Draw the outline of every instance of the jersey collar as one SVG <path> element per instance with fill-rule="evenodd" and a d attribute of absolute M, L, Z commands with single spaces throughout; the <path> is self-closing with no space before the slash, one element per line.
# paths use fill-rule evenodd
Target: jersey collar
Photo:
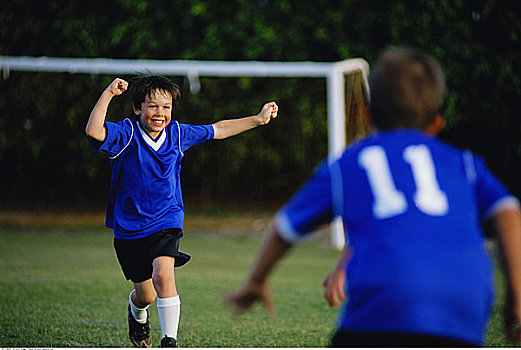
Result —
<path fill-rule="evenodd" d="M 166 131 L 164 128 L 157 140 L 153 140 L 148 133 L 144 132 L 138 120 L 137 124 L 140 132 L 144 140 L 153 150 L 157 152 L 162 145 L 166 139 Z"/>

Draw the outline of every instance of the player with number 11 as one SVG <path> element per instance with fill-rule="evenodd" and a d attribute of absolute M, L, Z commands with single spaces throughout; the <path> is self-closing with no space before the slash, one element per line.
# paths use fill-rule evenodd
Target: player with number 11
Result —
<path fill-rule="evenodd" d="M 469 346 L 483 344 L 487 323 L 493 303 L 493 265 L 487 253 L 481 223 L 490 219 L 497 233 L 499 250 L 503 256 L 507 280 L 507 303 L 505 311 L 505 325 L 510 339 L 519 342 L 521 338 L 519 323 L 521 319 L 521 224 L 519 203 L 487 168 L 483 160 L 469 151 L 459 150 L 434 137 L 445 123 L 439 111 L 445 90 L 443 74 L 437 63 L 425 54 L 413 50 L 395 49 L 384 52 L 370 75 L 369 84 L 371 89 L 370 114 L 375 132 L 347 149 L 339 159 L 333 162 L 324 162 L 298 193 L 276 215 L 275 224 L 246 283 L 238 292 L 227 298 L 238 310 L 247 310 L 259 299 L 271 310 L 271 300 L 266 281 L 274 266 L 292 246 L 313 232 L 318 226 L 329 222 L 336 216 L 342 216 L 348 244 L 336 269 L 325 281 L 326 298 L 331 306 L 339 306 L 339 300 L 346 300 L 331 346 L 352 347 L 380 347 L 384 346 L 413 347 Z"/>

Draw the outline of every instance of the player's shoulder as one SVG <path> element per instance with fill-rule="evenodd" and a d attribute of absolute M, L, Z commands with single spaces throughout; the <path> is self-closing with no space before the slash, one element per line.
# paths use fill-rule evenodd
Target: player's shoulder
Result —
<path fill-rule="evenodd" d="M 428 136 L 432 145 L 448 152 L 460 153 L 467 152 L 468 152 L 468 150 L 449 143 L 449 142 L 442 139 L 436 136 Z"/>
<path fill-rule="evenodd" d="M 409 146 L 414 145 L 424 144 L 430 149 L 432 153 L 440 154 L 440 156 L 455 157 L 461 157 L 466 151 L 448 143 L 436 137 L 414 129 L 394 129 L 396 130 L 377 131 L 353 143 L 347 147 L 341 158 L 345 160 L 352 160 L 357 158 L 359 153 L 366 148 L 371 147 L 380 147 L 385 153 L 401 152 Z"/>
<path fill-rule="evenodd" d="M 194 125 L 186 123 L 176 120 L 172 120 L 168 125 L 167 127 L 169 131 L 176 135 L 182 134 L 195 127 Z"/>
<path fill-rule="evenodd" d="M 417 129 L 395 129 L 397 130 L 379 131 L 374 133 L 359 143 L 359 147 L 364 147 L 370 145 L 381 145 L 382 147 L 393 148 L 393 147 L 400 148 L 415 144 L 425 144 L 430 147 L 439 149 L 443 151 L 457 153 L 461 153 L 463 150 L 455 146 L 450 144 L 436 136 L 430 135 Z"/>
<path fill-rule="evenodd" d="M 113 122 L 108 121 L 104 122 L 108 132 L 108 138 L 113 137 L 120 137 L 117 135 L 121 135 L 124 137 L 130 137 L 134 134 L 137 129 L 137 125 L 136 122 L 129 118 L 126 118 L 121 120 Z"/>
<path fill-rule="evenodd" d="M 114 124 L 116 124 L 122 127 L 130 128 L 134 128 L 137 124 L 137 120 L 132 119 L 128 117 L 127 117 L 113 123 Z"/>

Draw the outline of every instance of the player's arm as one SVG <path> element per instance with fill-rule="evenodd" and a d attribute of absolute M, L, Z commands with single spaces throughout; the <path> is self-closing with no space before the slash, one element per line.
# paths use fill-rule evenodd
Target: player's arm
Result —
<path fill-rule="evenodd" d="M 281 238 L 277 229 L 273 226 L 255 262 L 252 270 L 247 280 L 244 284 L 237 292 L 226 297 L 226 301 L 238 311 L 241 312 L 248 310 L 258 301 L 263 301 L 265 309 L 268 314 L 274 313 L 274 309 L 272 301 L 271 293 L 267 284 L 267 280 L 276 265 L 290 249 L 292 245 Z"/>
<path fill-rule="evenodd" d="M 497 236 L 505 274 L 507 282 L 507 301 L 505 307 L 505 329 L 507 337 L 512 341 L 517 342 L 521 342 L 521 331 L 520 327 L 521 323 L 521 213 L 519 209 L 510 207 L 495 214 L 492 218 L 492 222 Z"/>
<path fill-rule="evenodd" d="M 311 179 L 307 182 L 277 214 L 271 229 L 256 259 L 253 267 L 246 281 L 239 291 L 227 297 L 226 301 L 238 311 L 246 311 L 258 301 L 264 302 L 265 308 L 268 313 L 273 313 L 273 306 L 267 280 L 279 262 L 292 247 L 306 237 L 314 232 L 316 228 L 331 221 L 332 213 L 331 186 L 328 163 L 324 162 L 315 172 Z"/>
<path fill-rule="evenodd" d="M 96 104 L 91 112 L 90 116 L 85 129 L 87 135 L 99 141 L 105 141 L 107 134 L 107 130 L 105 126 L 105 120 L 109 105 L 113 97 L 120 95 L 128 88 L 128 83 L 122 79 L 116 78 L 103 92 Z"/>
<path fill-rule="evenodd" d="M 275 102 L 270 102 L 265 104 L 259 114 L 252 116 L 242 118 L 223 120 L 213 124 L 214 132 L 214 139 L 224 139 L 241 133 L 254 128 L 258 126 L 267 124 L 272 119 L 277 117 L 278 107 Z"/>
<path fill-rule="evenodd" d="M 351 256 L 351 252 L 348 246 L 346 246 L 343 251 L 343 252 L 335 269 L 328 275 L 322 285 L 325 287 L 325 297 L 330 307 L 338 307 L 346 299 L 344 290 L 345 284 L 346 279 L 345 268 Z"/>

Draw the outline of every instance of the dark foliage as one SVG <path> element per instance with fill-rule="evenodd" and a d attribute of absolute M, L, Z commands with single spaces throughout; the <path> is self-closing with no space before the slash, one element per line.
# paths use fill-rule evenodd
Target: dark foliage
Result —
<path fill-rule="evenodd" d="M 414 0 L 385 2 L 370 0 L 335 1 L 251 0 L 220 1 L 212 0 L 172 1 L 146 0 L 90 1 L 48 1 L 6 0 L 0 9 L 0 55 L 170 59 L 302 61 L 337 61 L 353 57 L 365 57 L 370 63 L 382 49 L 389 46 L 408 46 L 422 49 L 440 61 L 446 74 L 449 91 L 444 109 L 449 124 L 440 137 L 458 146 L 469 148 L 484 156 L 489 165 L 517 195 L 521 196 L 521 185 L 517 179 L 521 169 L 521 120 L 518 116 L 521 98 L 521 2 L 492 0 L 468 1 L 459 0 L 424 1 Z M 194 203 L 250 207 L 262 203 L 280 204 L 300 185 L 327 152 L 325 89 L 324 81 L 312 79 L 238 79 L 202 80 L 203 89 L 199 95 L 190 95 L 185 85 L 175 114 L 181 122 L 210 123 L 221 118 L 255 114 L 264 102 L 274 98 L 281 107 L 280 118 L 270 126 L 226 141 L 206 144 L 187 154 L 183 171 L 185 197 Z M 88 116 L 100 93 L 114 77 L 104 76 L 9 72 L 0 83 L 0 170 L 2 185 L 1 207 L 24 207 L 32 203 L 47 205 L 82 206 L 103 204 L 108 185 L 110 169 L 106 158 L 93 152 L 83 131 Z M 109 120 L 120 120 L 131 113 L 130 99 L 121 97 L 111 105 Z M 177 84 L 184 85 L 183 77 L 171 77 Z"/>

